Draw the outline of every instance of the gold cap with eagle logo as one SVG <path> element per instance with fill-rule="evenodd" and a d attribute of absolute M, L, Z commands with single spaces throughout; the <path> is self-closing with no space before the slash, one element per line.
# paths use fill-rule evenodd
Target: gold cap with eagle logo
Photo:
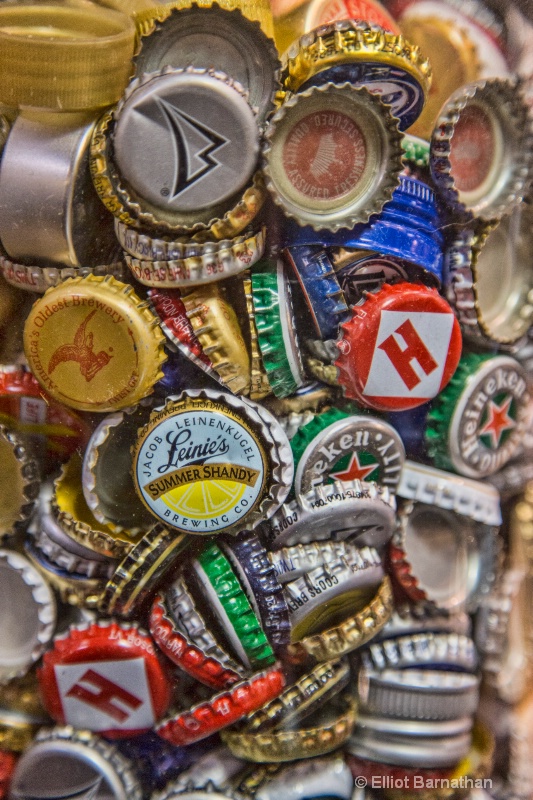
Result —
<path fill-rule="evenodd" d="M 68 280 L 49 290 L 33 306 L 26 322 L 24 333 L 24 348 L 30 367 L 41 385 L 55 399 L 70 407 L 85 411 L 102 412 L 117 410 L 134 404 L 150 393 L 154 383 L 162 377 L 161 366 L 165 359 L 163 344 L 164 338 L 158 326 L 158 320 L 150 309 L 148 303 L 141 300 L 130 285 L 118 281 L 111 276 L 102 277 L 89 276 Z"/>

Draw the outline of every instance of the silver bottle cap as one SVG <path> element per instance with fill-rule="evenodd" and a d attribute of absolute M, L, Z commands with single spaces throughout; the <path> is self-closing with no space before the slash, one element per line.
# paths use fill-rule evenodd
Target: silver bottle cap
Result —
<path fill-rule="evenodd" d="M 274 94 L 279 87 L 279 76 L 280 63 L 274 42 L 265 35 L 257 22 L 250 20 L 239 9 L 229 10 L 215 4 L 210 7 L 177 8 L 171 11 L 166 19 L 156 23 L 155 28 L 149 35 L 140 37 L 140 50 L 135 59 L 136 75 L 158 71 L 165 67 L 184 68 L 191 65 L 199 68 L 209 66 L 227 73 L 240 82 L 249 93 L 250 105 L 257 111 L 259 119 L 263 120 L 272 109 Z"/>
<path fill-rule="evenodd" d="M 142 792 L 131 762 L 119 753 L 115 746 L 88 732 L 75 730 L 69 726 L 40 732 L 18 763 L 11 783 L 10 795 L 13 800 L 141 800 Z"/>
<path fill-rule="evenodd" d="M 116 242 L 113 229 L 113 218 L 100 201 L 92 183 L 89 170 L 89 148 L 95 121 L 94 115 L 50 112 L 37 114 L 24 111 L 19 114 L 12 127 L 4 150 L 0 172 L 0 237 L 4 248 L 11 259 L 29 260 L 31 264 L 40 263 L 44 266 L 60 264 L 72 267 L 88 267 L 102 264 L 116 253 Z"/>
<path fill-rule="evenodd" d="M 56 620 L 56 606 L 53 593 L 46 581 L 27 559 L 19 553 L 11 550 L 3 549 L 0 553 L 0 611 L 2 618 L 2 646 L 0 656 L 0 685 L 15 677 L 25 674 L 33 663 L 40 657 L 53 636 Z"/>
<path fill-rule="evenodd" d="M 143 199 L 156 208 L 176 214 L 189 214 L 230 201 L 242 189 L 249 183 L 257 164 L 259 148 L 259 133 L 255 116 L 243 87 L 222 73 L 197 69 L 178 70 L 166 69 L 159 73 L 151 73 L 132 82 L 116 112 L 116 126 L 114 132 L 114 155 L 119 171 L 135 193 L 141 206 Z"/>

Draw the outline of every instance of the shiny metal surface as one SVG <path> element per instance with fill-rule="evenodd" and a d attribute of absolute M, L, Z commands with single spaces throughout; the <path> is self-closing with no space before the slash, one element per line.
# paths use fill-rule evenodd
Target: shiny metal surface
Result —
<path fill-rule="evenodd" d="M 119 171 L 138 197 L 141 205 L 143 197 L 155 207 L 170 211 L 187 213 L 219 205 L 229 200 L 250 181 L 256 166 L 259 148 L 259 134 L 255 116 L 241 87 L 223 74 L 198 70 L 170 70 L 147 76 L 132 83 L 116 113 L 117 120 L 114 135 L 114 154 Z"/>
<path fill-rule="evenodd" d="M 23 110 L 14 122 L 5 146 L 0 167 L 0 240 L 8 255 L 13 259 L 26 260 L 31 264 L 46 266 L 57 264 L 75 267 L 95 266 L 104 263 L 116 249 L 113 227 L 113 219 L 99 200 L 91 181 L 88 159 L 90 141 L 95 120 L 94 115 L 62 113 L 34 113 Z"/>

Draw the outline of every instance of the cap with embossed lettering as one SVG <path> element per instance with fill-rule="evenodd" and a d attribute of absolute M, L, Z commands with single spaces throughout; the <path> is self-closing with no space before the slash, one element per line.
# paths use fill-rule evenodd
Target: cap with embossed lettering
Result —
<path fill-rule="evenodd" d="M 159 328 L 158 319 L 150 310 L 147 302 L 142 302 L 130 285 L 120 282 L 109 276 L 105 278 L 90 276 L 65 281 L 58 286 L 50 289 L 33 306 L 26 322 L 24 333 L 24 345 L 29 364 L 39 382 L 53 398 L 73 408 L 89 411 L 112 411 L 132 405 L 150 393 L 155 382 L 163 375 L 159 368 L 166 357 L 163 350 L 164 337 Z"/>

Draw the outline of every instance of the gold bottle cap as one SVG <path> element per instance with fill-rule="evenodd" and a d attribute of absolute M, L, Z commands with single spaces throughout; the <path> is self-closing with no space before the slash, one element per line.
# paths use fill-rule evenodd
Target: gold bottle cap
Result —
<path fill-rule="evenodd" d="M 132 616 L 147 598 L 157 587 L 167 572 L 173 567 L 177 560 L 191 544 L 191 537 L 184 533 L 179 534 L 166 528 L 162 525 L 157 524 L 152 527 L 124 558 L 103 590 L 99 603 L 99 609 L 106 615 Z"/>
<path fill-rule="evenodd" d="M 0 425 L 0 485 L 2 489 L 0 499 L 0 539 L 7 538 L 25 530 L 31 516 L 39 490 L 38 469 L 37 463 L 28 453 L 23 440 L 19 435 L 8 429 L 4 425 Z"/>
<path fill-rule="evenodd" d="M 264 151 L 267 188 L 286 215 L 295 219 L 301 226 L 310 225 L 314 230 L 352 228 L 358 223 L 366 222 L 372 214 L 378 213 L 391 197 L 403 168 L 401 138 L 397 121 L 380 99 L 363 87 L 354 88 L 348 82 L 341 85 L 327 83 L 290 96 L 272 117 L 266 130 Z"/>
<path fill-rule="evenodd" d="M 134 404 L 150 393 L 154 384 L 163 376 L 160 367 L 166 358 L 163 348 L 164 336 L 160 330 L 158 318 L 152 313 L 147 302 L 142 302 L 129 284 L 121 283 L 110 276 L 104 277 L 88 276 L 69 280 L 49 290 L 34 304 L 26 322 L 24 333 L 24 346 L 29 365 L 39 382 L 54 399 L 78 410 L 103 412 L 117 410 Z"/>
<path fill-rule="evenodd" d="M 71 111 L 101 108 L 116 103 L 126 85 L 131 71 L 135 32 L 134 25 L 125 15 L 88 5 L 83 7 L 49 2 L 16 5 L 5 2 L 0 9 L 0 102 L 9 107 L 26 106 Z"/>
<path fill-rule="evenodd" d="M 191 324 L 205 354 L 210 360 L 222 383 L 235 394 L 248 394 L 250 388 L 251 374 L 250 357 L 235 310 L 226 298 L 219 284 L 215 283 L 199 287 L 182 298 Z"/>
<path fill-rule="evenodd" d="M 82 545 L 110 558 L 123 558 L 137 541 L 143 537 L 144 529 L 129 530 L 113 525 L 100 522 L 95 518 L 86 502 L 82 488 L 82 460 L 76 453 L 63 467 L 60 474 L 54 483 L 54 492 L 51 503 L 54 517 L 69 536 Z"/>
<path fill-rule="evenodd" d="M 449 20 L 437 17 L 420 17 L 405 17 L 401 22 L 402 31 L 408 40 L 419 47 L 424 56 L 430 57 L 433 76 L 432 84 L 423 110 L 417 121 L 409 128 L 409 133 L 426 140 L 430 139 L 440 110 L 452 93 L 464 85 L 478 79 L 480 75 L 480 67 L 475 46 L 466 32 Z"/>
<path fill-rule="evenodd" d="M 357 711 L 356 701 L 350 694 L 346 693 L 337 698 L 303 722 L 302 726 L 292 730 L 277 730 L 261 733 L 242 733 L 228 729 L 221 731 L 221 738 L 236 757 L 255 762 L 279 762 L 292 761 L 320 756 L 339 748 L 347 741 L 355 724 Z"/>
<path fill-rule="evenodd" d="M 520 203 L 530 178 L 533 153 L 530 128 L 529 111 L 516 80 L 489 79 L 460 88 L 447 100 L 439 115 L 431 141 L 430 166 L 433 179 L 444 200 L 456 214 L 466 219 L 477 218 L 487 221 L 498 219 Z"/>
<path fill-rule="evenodd" d="M 30 744 L 39 728 L 45 725 L 51 725 L 52 721 L 47 714 L 41 703 L 39 685 L 34 668 L 23 677 L 14 679 L 0 689 L 0 747 L 4 750 L 20 752 Z"/>
<path fill-rule="evenodd" d="M 383 580 L 377 592 L 368 605 L 345 621 L 320 633 L 308 636 L 297 643 L 289 646 L 289 654 L 296 660 L 305 658 L 305 654 L 311 655 L 318 661 L 326 661 L 339 658 L 357 648 L 361 647 L 373 638 L 385 625 L 392 615 L 393 607 L 393 598 L 390 580 L 387 575 Z"/>
<path fill-rule="evenodd" d="M 364 21 L 341 20 L 317 28 L 305 34 L 288 50 L 282 75 L 282 81 L 285 88 L 291 91 L 297 91 L 305 83 L 322 71 L 351 64 L 388 66 L 411 77 L 418 86 L 423 99 L 429 90 L 431 83 L 431 66 L 426 56 L 417 45 L 409 42 L 404 36 L 395 34 Z M 383 92 L 383 84 L 378 83 L 378 95 Z M 372 91 L 372 82 L 368 82 L 367 87 Z M 386 82 L 388 77 L 382 77 L 381 81 Z M 365 84 L 364 75 L 361 81 Z M 394 83 L 394 77 L 389 78 Z"/>

